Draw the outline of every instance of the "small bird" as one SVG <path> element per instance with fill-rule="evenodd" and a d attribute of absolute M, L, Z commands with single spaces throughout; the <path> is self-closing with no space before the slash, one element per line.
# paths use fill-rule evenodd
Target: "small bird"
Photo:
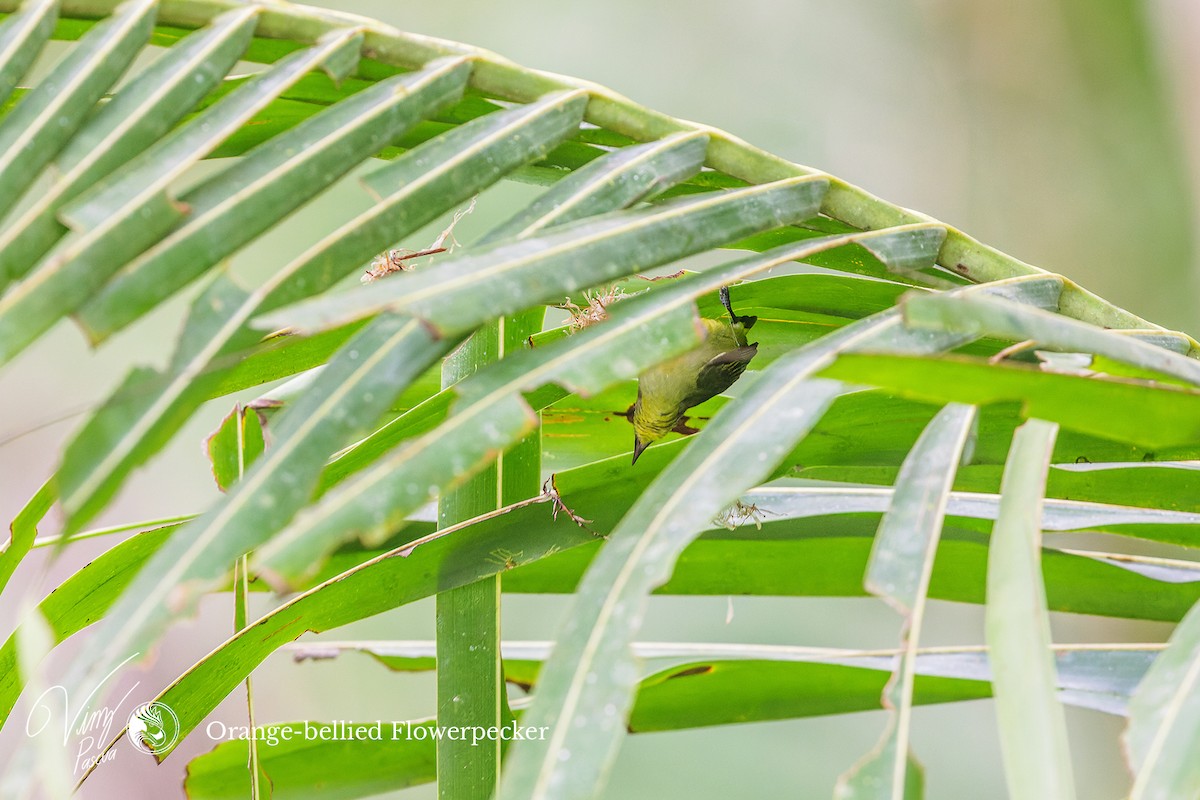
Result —
<path fill-rule="evenodd" d="M 648 369 L 639 376 L 637 400 L 627 413 L 634 426 L 633 464 L 649 445 L 672 431 L 687 433 L 697 432 L 684 424 L 686 411 L 728 389 L 741 375 L 757 352 L 757 343 L 748 344 L 745 333 L 758 321 L 756 316 L 737 316 L 731 308 L 728 287 L 721 287 L 720 298 L 731 319 L 702 319 L 706 329 L 706 338 L 697 348 Z"/>

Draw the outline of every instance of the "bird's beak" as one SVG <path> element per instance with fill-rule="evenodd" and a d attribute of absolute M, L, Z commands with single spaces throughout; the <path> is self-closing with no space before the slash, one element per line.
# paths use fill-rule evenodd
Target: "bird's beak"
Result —
<path fill-rule="evenodd" d="M 635 436 L 635 440 L 632 463 L 635 464 L 642 453 L 649 445 L 649 442 L 644 442 Z"/>

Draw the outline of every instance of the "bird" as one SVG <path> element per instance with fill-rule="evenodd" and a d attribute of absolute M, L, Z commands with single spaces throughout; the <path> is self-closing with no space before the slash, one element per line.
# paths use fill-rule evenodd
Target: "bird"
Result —
<path fill-rule="evenodd" d="M 702 318 L 706 331 L 705 340 L 692 350 L 647 369 L 639 375 L 637 399 L 626 414 L 634 426 L 633 464 L 649 445 L 672 431 L 691 434 L 697 431 L 686 426 L 685 411 L 725 391 L 740 377 L 757 352 L 757 343 L 747 343 L 746 332 L 758 321 L 756 316 L 738 316 L 732 309 L 728 287 L 721 287 L 720 300 L 729 315 L 729 320 Z"/>

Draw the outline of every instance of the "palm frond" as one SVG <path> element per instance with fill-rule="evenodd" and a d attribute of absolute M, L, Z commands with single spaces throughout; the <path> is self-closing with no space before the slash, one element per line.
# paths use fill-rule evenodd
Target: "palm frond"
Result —
<path fill-rule="evenodd" d="M 1196 567 L 1191 562 L 1041 542 L 1041 532 L 1082 531 L 1194 547 L 1200 518 L 1200 344 L 1185 333 L 1164 330 L 1083 289 L 825 173 L 788 162 L 714 128 L 672 119 L 593 84 L 534 71 L 477 48 L 398 31 L 365 18 L 288 4 L 216 0 L 0 0 L 0 365 L 11 362 L 67 317 L 98 347 L 187 290 L 192 299 L 166 366 L 135 366 L 65 446 L 59 469 L 18 516 L 0 560 L 2 586 L 32 549 L 146 527 L 82 568 L 38 606 L 50 632 L 23 625 L 0 649 L 0 711 L 8 718 L 41 650 L 99 623 L 63 680 L 72 696 L 89 697 L 115 667 L 152 651 L 170 625 L 208 593 L 228 589 L 235 561 L 294 597 L 256 620 L 240 619 L 239 630 L 158 694 L 188 734 L 267 657 L 308 631 L 321 632 L 485 580 L 514 592 L 576 592 L 569 622 L 551 653 L 512 657 L 510 676 L 535 686 L 521 719 L 551 734 L 516 746 L 504 764 L 498 798 L 594 797 L 625 733 L 896 706 L 882 743 L 843 787 L 857 796 L 910 797 L 916 791 L 907 733 L 913 705 L 989 696 L 994 678 L 1010 775 L 1049 797 L 1071 794 L 1058 699 L 1133 716 L 1128 742 L 1138 774 L 1134 796 L 1196 793 L 1200 778 L 1186 763 L 1200 738 L 1194 708 Z M 649 676 L 636 667 L 640 621 L 651 593 L 888 597 L 913 627 L 902 649 L 882 656 L 704 652 Z M 653 446 L 630 468 L 628 409 L 639 373 L 698 344 L 700 316 L 720 316 L 717 291 L 732 284 L 740 313 L 758 316 L 759 355 L 735 389 L 692 410 L 698 435 Z M 84 530 L 207 402 L 285 377 L 295 380 L 269 390 L 252 462 L 225 440 L 243 430 L 240 404 L 209 446 L 224 495 L 200 513 L 153 525 Z M 366 211 L 317 231 L 316 243 L 255 286 L 242 285 L 225 264 L 356 171 L 374 200 Z M 1144 647 L 1101 682 L 1122 651 L 1052 654 L 1045 614 L 1053 610 L 1182 623 L 1164 656 Z M 507 179 L 548 187 L 483 236 L 423 263 L 388 251 Z M 993 671 L 979 652 L 940 659 L 917 641 L 926 598 L 987 604 Z M 376 751 L 356 754 L 363 778 L 338 796 L 359 796 L 432 778 L 432 743 L 389 763 Z M 222 796 L 245 779 L 243 750 L 224 744 L 188 769 L 193 796 Z M 444 663 L 440 682 L 480 679 L 505 714 L 498 632 L 481 670 Z M 345 753 L 263 751 L 271 770 L 344 771 Z M 499 779 L 499 751 L 462 782 L 445 783 L 444 792 L 486 798 Z M 548 305 L 598 304 L 587 324 L 543 325 Z M 32 85 L 22 85 L 50 38 L 71 42 L 67 54 Z M 367 284 L 341 286 L 383 253 L 389 268 Z M 67 515 L 61 536 L 37 536 L 55 501 Z M 488 607 L 445 625 L 496 624 L 499 594 Z M 441 502 L 440 528 L 413 518 L 432 499 Z M 1003 624 L 1017 609 L 1037 622 L 1029 631 Z M 773 711 L 756 685 L 789 699 Z M 825 702 L 816 694 L 825 681 L 845 689 Z M 442 750 L 443 779 L 462 754 Z"/>

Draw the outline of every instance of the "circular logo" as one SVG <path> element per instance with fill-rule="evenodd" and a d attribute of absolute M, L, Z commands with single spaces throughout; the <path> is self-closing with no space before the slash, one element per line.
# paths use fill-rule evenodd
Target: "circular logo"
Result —
<path fill-rule="evenodd" d="M 159 702 L 147 702 L 133 710 L 129 718 L 127 731 L 129 740 L 136 749 L 151 755 L 156 755 L 166 752 L 178 741 L 181 727 L 175 712 L 168 706 Z"/>

